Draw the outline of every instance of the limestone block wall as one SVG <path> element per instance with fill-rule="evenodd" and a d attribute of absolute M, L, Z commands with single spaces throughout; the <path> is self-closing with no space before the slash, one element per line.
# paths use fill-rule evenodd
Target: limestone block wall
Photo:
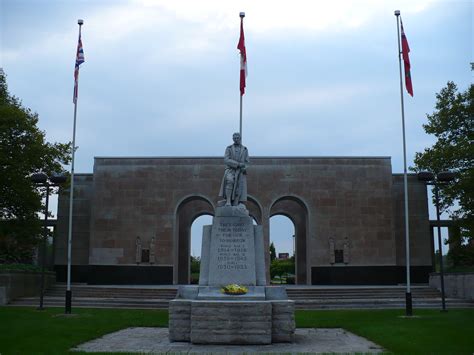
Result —
<path fill-rule="evenodd" d="M 22 297 L 30 297 L 39 295 L 41 284 L 41 273 L 37 272 L 19 271 L 12 271 L 0 270 L 0 305 L 4 305 L 15 299 Z M 44 281 L 45 288 L 47 288 L 54 284 L 55 278 L 55 274 L 52 272 L 45 272 L 45 277 Z"/>
<path fill-rule="evenodd" d="M 91 215 L 91 200 L 93 193 L 93 174 L 75 174 L 73 214 L 73 234 L 72 245 L 74 252 L 72 263 L 76 265 L 87 265 L 89 260 L 90 219 Z M 69 189 L 61 189 L 58 200 L 58 213 L 57 236 L 55 242 L 55 264 L 67 264 L 67 244 L 69 220 Z"/>
<path fill-rule="evenodd" d="M 446 297 L 449 297 L 465 299 L 474 300 L 474 273 L 465 272 L 463 273 L 444 273 L 444 279 L 445 293 Z M 431 273 L 429 277 L 429 283 L 430 287 L 435 288 L 439 291 L 441 291 L 441 282 L 439 273 Z"/>
<path fill-rule="evenodd" d="M 76 280 L 85 280 L 87 271 L 83 266 L 89 265 L 89 244 L 91 232 L 90 226 L 91 210 L 91 201 L 93 194 L 93 174 L 75 174 L 73 213 L 73 223 L 72 254 L 71 258 L 73 267 L 73 272 L 76 276 Z M 67 244 L 69 225 L 69 189 L 61 189 L 58 197 L 57 228 L 55 239 L 55 245 L 54 260 L 55 268 L 59 280 L 64 280 L 66 276 L 67 254 Z M 82 270 L 82 277 L 79 276 L 79 270 Z"/>
<path fill-rule="evenodd" d="M 276 214 L 284 214 L 294 221 L 296 232 L 297 283 L 344 283 L 352 279 L 359 279 L 359 283 L 367 282 L 368 272 L 375 283 L 384 274 L 398 274 L 391 278 L 385 278 L 386 283 L 402 282 L 404 255 L 403 178 L 392 174 L 390 157 L 251 157 L 251 165 L 248 171 L 249 210 L 263 227 L 265 250 L 268 250 L 270 234 L 270 217 Z M 73 265 L 90 267 L 82 270 L 84 274 L 95 275 L 106 271 L 106 278 L 136 280 L 138 272 L 142 273 L 142 282 L 164 282 L 187 283 L 189 270 L 189 233 L 193 219 L 204 213 L 213 214 L 222 177 L 225 168 L 222 157 L 166 157 L 162 158 L 142 157 L 116 158 L 96 157 L 93 174 L 76 174 L 74 213 Z M 412 264 L 425 268 L 431 265 L 431 243 L 428 221 L 426 187 L 410 176 L 410 199 Z M 56 264 L 65 264 L 67 230 L 68 194 L 61 194 L 59 204 Z M 153 247 L 155 263 L 141 263 L 138 268 L 136 241 L 138 235 L 143 249 Z M 344 262 L 335 263 L 334 250 L 344 251 Z M 121 266 L 121 274 L 117 272 L 116 266 Z M 266 264 L 268 268 L 269 258 L 266 254 Z M 153 236 L 155 245 L 150 245 Z"/>
<path fill-rule="evenodd" d="M 410 219 L 409 224 L 410 248 L 410 263 L 414 266 L 426 266 L 431 268 L 432 262 L 432 256 L 434 249 L 433 240 L 430 234 L 428 207 L 428 201 L 426 185 L 418 180 L 415 174 L 408 174 L 408 205 Z M 396 259 L 397 265 L 405 265 L 406 256 L 405 247 L 405 218 L 404 195 L 403 174 L 393 174 L 393 197 L 392 202 L 394 229 L 394 235 L 396 242 Z"/>
<path fill-rule="evenodd" d="M 216 159 L 198 158 L 96 158 L 94 166 L 94 196 L 92 202 L 90 264 L 135 264 L 136 244 L 136 236 L 140 237 L 143 248 L 148 247 L 152 237 L 155 236 L 156 265 L 173 265 L 174 239 L 177 208 L 186 197 L 199 195 L 213 201 L 217 199 L 220 181 L 223 171 L 223 164 L 218 164 Z"/>

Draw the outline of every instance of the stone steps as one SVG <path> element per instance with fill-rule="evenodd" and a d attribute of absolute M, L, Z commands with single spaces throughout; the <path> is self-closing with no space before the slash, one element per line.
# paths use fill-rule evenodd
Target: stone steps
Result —
<path fill-rule="evenodd" d="M 291 286 L 286 289 L 290 300 L 294 300 L 296 309 L 339 309 L 362 308 L 376 309 L 381 308 L 405 308 L 405 288 L 401 286 L 356 287 L 348 286 L 300 286 Z M 80 284 L 72 284 L 72 303 L 74 307 L 167 309 L 169 301 L 175 298 L 177 291 L 177 287 L 172 285 L 168 286 L 95 286 Z M 414 286 L 412 290 L 413 304 L 414 308 L 441 308 L 441 296 L 439 292 L 426 286 Z M 61 284 L 57 284 L 45 292 L 44 305 L 48 307 L 64 307 L 64 302 L 66 287 Z M 450 298 L 446 300 L 447 308 L 474 308 L 474 301 Z M 26 297 L 12 301 L 11 306 L 39 306 L 39 297 Z"/>
<path fill-rule="evenodd" d="M 316 299 L 377 299 L 386 298 L 390 299 L 397 298 L 405 299 L 405 293 L 406 291 L 404 287 L 391 287 L 383 288 L 379 287 L 369 288 L 363 287 L 365 288 L 339 288 L 335 289 L 309 288 L 287 288 L 288 297 L 295 300 Z M 413 298 L 433 298 L 440 297 L 440 292 L 425 286 L 419 286 L 411 290 Z"/>
<path fill-rule="evenodd" d="M 176 287 L 168 288 L 158 288 L 118 287 L 98 286 L 74 285 L 71 287 L 73 298 L 108 298 L 149 299 L 157 299 L 170 300 L 176 298 L 177 289 Z M 45 296 L 58 297 L 64 297 L 66 290 L 66 285 L 56 285 L 46 291 Z"/>
<path fill-rule="evenodd" d="M 386 299 L 358 300 L 349 299 L 345 300 L 295 300 L 295 309 L 372 309 L 395 308 L 405 308 L 405 304 L 404 300 L 398 299 Z M 156 299 L 143 300 L 119 298 L 108 299 L 104 298 L 77 298 L 73 297 L 72 301 L 73 307 L 98 308 L 126 308 L 149 309 L 168 309 L 169 300 L 162 300 Z M 413 299 L 413 308 L 441 308 L 441 299 L 435 299 L 421 300 Z M 455 299 L 446 299 L 447 308 L 474 308 L 474 302 L 470 301 Z M 11 303 L 11 306 L 31 306 L 36 307 L 39 303 L 39 297 L 20 298 Z M 64 297 L 44 297 L 44 306 L 49 307 L 64 307 Z"/>
<path fill-rule="evenodd" d="M 176 297 L 176 292 L 172 293 L 145 294 L 137 293 L 100 293 L 102 292 L 93 293 L 75 292 L 73 289 L 72 292 L 73 296 L 78 297 L 85 297 L 108 298 L 133 298 L 142 299 L 151 298 L 172 299 Z M 65 295 L 65 291 L 63 292 L 47 292 L 46 296 L 56 297 L 60 297 Z"/>
<path fill-rule="evenodd" d="M 105 298 L 78 298 L 72 297 L 72 303 L 73 307 L 90 308 L 126 308 L 149 309 L 167 309 L 169 304 L 169 300 L 156 299 L 138 300 L 134 299 L 118 298 L 109 299 Z M 45 296 L 43 303 L 45 307 L 64 307 L 65 303 L 65 297 L 53 297 Z M 39 306 L 39 298 L 37 297 L 20 298 L 11 303 L 12 306 Z"/>
<path fill-rule="evenodd" d="M 344 309 L 405 309 L 406 306 L 404 302 L 399 302 L 359 303 L 349 302 L 351 303 L 333 303 L 311 304 L 307 303 L 305 304 L 301 304 L 297 302 L 294 309 L 301 310 L 320 310 L 325 309 L 329 310 Z M 441 309 L 441 300 L 434 302 L 413 302 L 413 309 Z M 446 304 L 447 309 L 464 308 L 474 308 L 474 303 L 459 302 L 461 303 L 447 301 Z"/>

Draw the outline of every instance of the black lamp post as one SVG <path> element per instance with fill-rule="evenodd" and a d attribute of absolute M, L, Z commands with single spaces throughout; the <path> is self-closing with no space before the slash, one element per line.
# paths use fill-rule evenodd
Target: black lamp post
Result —
<path fill-rule="evenodd" d="M 41 274 L 40 297 L 40 304 L 38 308 L 39 310 L 43 310 L 44 288 L 45 269 L 46 253 L 46 243 L 48 232 L 47 225 L 48 217 L 49 195 L 50 187 L 58 186 L 65 182 L 66 182 L 66 176 L 58 175 L 49 177 L 43 173 L 36 173 L 31 176 L 31 181 L 38 186 L 42 186 L 46 187 L 46 197 L 44 217 L 43 244 L 42 242 L 42 269 Z"/>
<path fill-rule="evenodd" d="M 446 311 L 445 293 L 443 264 L 442 245 L 441 234 L 440 217 L 439 204 L 440 206 L 439 195 L 439 185 L 445 185 L 447 184 L 455 179 L 455 173 L 447 171 L 443 172 L 436 174 L 429 172 L 422 172 L 418 173 L 418 179 L 425 182 L 428 185 L 433 185 L 434 189 L 436 209 L 437 220 L 438 240 L 439 252 L 440 274 L 441 291 L 442 299 L 442 311 Z"/>

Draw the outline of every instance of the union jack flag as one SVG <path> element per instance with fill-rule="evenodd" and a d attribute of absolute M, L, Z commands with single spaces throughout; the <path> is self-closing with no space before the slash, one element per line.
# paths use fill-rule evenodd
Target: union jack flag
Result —
<path fill-rule="evenodd" d="M 81 35 L 79 34 L 78 44 L 77 49 L 75 66 L 74 75 L 74 84 L 73 103 L 75 104 L 77 103 L 78 89 L 79 68 L 80 64 L 84 63 L 85 61 L 84 57 L 84 53 L 82 44 Z"/>

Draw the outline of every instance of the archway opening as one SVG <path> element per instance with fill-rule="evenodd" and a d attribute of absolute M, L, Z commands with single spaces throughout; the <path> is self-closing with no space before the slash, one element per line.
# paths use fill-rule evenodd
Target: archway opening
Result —
<path fill-rule="evenodd" d="M 174 270 L 174 283 L 183 284 L 189 284 L 191 276 L 190 272 L 191 266 L 191 254 L 193 253 L 191 241 L 191 231 L 193 223 L 198 217 L 205 215 L 214 215 L 214 208 L 211 202 L 207 198 L 200 196 L 190 196 L 181 202 L 177 209 L 176 220 L 176 234 Z M 199 231 L 195 233 L 199 236 Z M 196 240 L 200 239 L 197 235 Z"/>
<path fill-rule="evenodd" d="M 254 197 L 250 196 L 248 196 L 248 201 L 246 202 L 246 206 L 249 212 L 249 214 L 253 219 L 255 223 L 256 220 L 256 224 L 261 224 L 262 220 L 262 212 L 261 207 L 259 203 Z"/>
<path fill-rule="evenodd" d="M 205 214 L 198 217 L 192 222 L 191 229 L 190 244 L 191 242 L 190 253 L 190 284 L 198 284 L 199 280 L 199 276 L 201 256 L 203 226 L 212 224 L 212 215 L 208 214 Z"/>
<path fill-rule="evenodd" d="M 282 214 L 278 214 L 270 217 L 270 246 L 269 250 L 270 256 L 270 268 L 271 284 L 295 284 L 295 276 L 296 272 L 295 263 L 295 228 L 294 224 L 290 218 Z"/>
<path fill-rule="evenodd" d="M 307 254 L 307 236 L 309 228 L 308 225 L 308 210 L 305 203 L 300 198 L 293 196 L 284 196 L 275 201 L 271 207 L 270 212 L 270 218 L 277 215 L 283 215 L 290 219 L 294 227 L 294 237 L 295 271 L 295 283 L 304 285 L 308 283 L 309 279 L 308 275 Z M 270 236 L 273 234 L 270 226 Z M 270 265 L 268 253 L 268 265 Z"/>

